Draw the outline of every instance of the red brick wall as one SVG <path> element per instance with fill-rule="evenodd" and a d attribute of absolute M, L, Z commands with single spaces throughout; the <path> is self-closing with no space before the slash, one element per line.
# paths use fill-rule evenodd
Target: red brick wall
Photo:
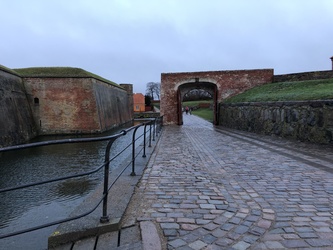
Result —
<path fill-rule="evenodd" d="M 163 73 L 161 76 L 161 100 L 160 105 L 161 111 L 161 115 L 164 115 L 164 124 L 178 124 L 177 109 L 178 100 L 177 99 L 177 91 L 179 86 L 186 83 L 196 83 L 194 84 L 209 82 L 217 85 L 217 101 L 220 102 L 228 97 L 244 92 L 246 90 L 262 84 L 273 82 L 273 69 L 260 69 L 258 70 L 245 70 L 223 71 L 192 72 L 176 73 Z"/>
<path fill-rule="evenodd" d="M 210 108 L 211 104 L 209 103 L 199 103 L 199 108 Z"/>
<path fill-rule="evenodd" d="M 128 103 L 127 92 L 122 89 L 100 81 L 93 78 L 23 78 L 30 103 L 33 110 L 34 118 L 39 128 L 39 134 L 58 134 L 91 133 L 102 132 L 104 131 L 131 120 L 132 118 L 128 111 Z M 39 103 L 35 104 L 34 98 L 39 98 Z"/>

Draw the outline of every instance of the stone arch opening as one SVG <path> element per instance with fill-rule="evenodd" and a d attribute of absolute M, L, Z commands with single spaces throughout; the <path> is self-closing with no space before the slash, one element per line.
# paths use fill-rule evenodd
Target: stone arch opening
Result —
<path fill-rule="evenodd" d="M 213 103 L 213 122 L 216 126 L 218 123 L 218 116 L 217 111 L 218 113 L 217 104 L 217 85 L 211 82 L 201 82 L 197 79 L 196 78 L 196 82 L 190 82 L 182 83 L 182 84 L 178 86 L 177 93 L 177 109 L 178 119 L 177 124 L 179 125 L 183 125 L 183 116 L 182 103 L 185 95 L 189 92 L 196 89 L 200 89 L 205 91 L 209 93 L 211 95 Z"/>

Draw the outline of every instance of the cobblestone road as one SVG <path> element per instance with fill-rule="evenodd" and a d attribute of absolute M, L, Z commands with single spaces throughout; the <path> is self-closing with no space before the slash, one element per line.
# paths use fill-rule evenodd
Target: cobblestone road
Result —
<path fill-rule="evenodd" d="M 319 249 L 333 249 L 333 152 L 332 147 L 317 146 L 260 136 L 242 132 L 223 129 L 216 129 L 209 123 L 193 115 L 184 115 L 184 126 L 165 126 L 155 153 L 144 174 L 133 198 L 135 209 L 129 209 L 126 219 L 133 218 L 137 221 L 151 220 L 160 228 L 165 240 L 165 248 L 170 249 Z"/>

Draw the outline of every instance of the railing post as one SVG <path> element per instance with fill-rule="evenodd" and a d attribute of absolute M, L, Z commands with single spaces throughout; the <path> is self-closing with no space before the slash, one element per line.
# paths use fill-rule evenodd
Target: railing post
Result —
<path fill-rule="evenodd" d="M 151 147 L 151 143 L 152 135 L 151 137 L 152 126 L 152 122 L 150 122 L 149 125 L 150 125 L 149 132 L 149 147 Z"/>
<path fill-rule="evenodd" d="M 157 117 L 155 121 L 156 123 L 156 137 L 158 137 L 159 129 L 159 123 L 160 119 L 158 118 Z"/>
<path fill-rule="evenodd" d="M 104 162 L 105 166 L 104 167 L 104 181 L 103 200 L 103 207 L 102 218 L 101 216 L 100 221 L 101 223 L 105 223 L 109 222 L 109 217 L 107 214 L 108 193 L 108 189 L 109 171 L 110 153 L 110 150 L 112 145 L 116 138 L 112 138 L 108 143 L 105 152 L 105 158 Z"/>
<path fill-rule="evenodd" d="M 145 156 L 146 138 L 146 127 L 150 124 L 149 146 L 151 146 L 151 135 L 153 122 L 152 120 L 149 122 L 143 123 L 139 126 L 133 127 L 127 130 L 124 130 L 119 134 L 111 138 L 109 136 L 98 138 L 62 139 L 61 140 L 47 141 L 22 145 L 0 148 L 0 153 L 13 150 L 58 144 L 72 143 L 83 142 L 104 141 L 108 141 L 107 145 L 105 149 L 105 157 L 103 165 L 99 166 L 98 169 L 83 173 L 79 173 L 74 175 L 61 177 L 52 179 L 47 181 L 42 181 L 18 186 L 9 188 L 0 189 L 0 193 L 5 192 L 11 191 L 24 188 L 63 180 L 71 178 L 76 178 L 82 176 L 89 175 L 101 170 L 104 166 L 104 172 L 103 193 L 102 200 L 99 200 L 95 207 L 89 211 L 79 215 L 65 219 L 55 221 L 45 224 L 39 226 L 33 227 L 26 229 L 3 235 L 0 235 L 0 239 L 7 238 L 13 236 L 18 235 L 29 232 L 56 225 L 62 223 L 79 219 L 90 214 L 98 208 L 100 207 L 100 203 L 103 203 L 102 211 L 102 215 L 100 218 L 100 223 L 106 223 L 110 221 L 108 214 L 108 192 L 111 188 L 113 184 L 109 186 L 110 166 L 110 151 L 114 141 L 121 135 L 126 135 L 126 133 L 134 128 L 132 143 L 132 171 L 131 175 L 135 175 L 135 143 L 136 139 L 135 138 L 137 129 L 145 124 L 144 133 L 144 154 Z M 127 166 L 116 179 L 115 181 L 120 177 L 127 168 Z M 154 122 L 154 134 L 156 123 L 155 125 L 156 119 Z M 125 149 L 126 149 L 130 146 L 128 145 Z"/>
<path fill-rule="evenodd" d="M 157 118 L 154 119 L 153 133 L 153 141 L 155 141 L 155 135 L 156 127 L 155 129 L 156 125 L 156 120 Z"/>
<path fill-rule="evenodd" d="M 145 159 L 146 155 L 146 132 L 147 122 L 144 126 L 144 142 L 143 149 L 143 153 L 142 157 L 144 157 Z"/>
<path fill-rule="evenodd" d="M 135 173 L 135 137 L 137 129 L 141 126 L 143 125 L 141 123 L 141 125 L 136 127 L 133 132 L 132 143 L 132 171 L 130 175 L 133 176 L 137 175 Z"/>

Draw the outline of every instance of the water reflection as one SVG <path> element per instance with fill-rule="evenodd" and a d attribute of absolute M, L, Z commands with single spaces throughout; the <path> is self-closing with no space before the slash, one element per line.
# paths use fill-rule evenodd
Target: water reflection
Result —
<path fill-rule="evenodd" d="M 94 186 L 95 182 L 91 180 L 87 177 L 81 177 L 79 178 L 66 180 L 62 182 L 57 184 L 54 189 L 53 192 L 58 198 L 61 202 L 61 200 L 71 199 L 82 196 L 92 189 L 95 185 Z"/>
<path fill-rule="evenodd" d="M 4 234 L 60 219 L 66 218 L 73 209 L 102 181 L 103 175 L 103 169 L 92 175 L 72 179 L 4 193 L 0 193 L 0 234 Z M 102 142 L 80 143 L 47 146 L 4 153 L 0 154 L 0 175 L 1 177 L 0 188 L 6 188 L 81 173 L 93 170 L 102 165 L 104 161 L 105 148 L 107 141 Z M 53 231 L 54 227 L 25 234 L 0 240 L 0 249 L 45 249 L 47 246 L 47 236 Z M 132 138 L 132 132 L 117 139 L 111 149 L 111 157 L 117 154 L 129 143 Z M 111 167 L 121 163 L 131 152 L 131 146 L 123 154 L 111 163 Z M 53 136 L 38 137 L 36 141 L 42 141 L 54 139 L 62 139 L 67 137 Z M 31 247 L 27 248 L 26 241 L 33 235 L 37 237 Z M 98 136 L 102 136 L 118 133 L 123 127 Z M 138 134 L 142 134 L 143 128 L 139 128 Z M 128 124 L 124 127 L 129 127 L 134 124 Z"/>
<path fill-rule="evenodd" d="M 80 144 L 54 145 L 45 147 L 26 149 L 26 150 L 4 153 L 0 159 L 0 173 L 1 179 L 0 188 L 10 187 L 71 175 L 80 173 L 95 169 L 95 167 L 102 164 L 103 159 L 100 148 L 104 148 L 105 143 L 92 143 L 90 144 Z M 32 187 L 25 189 L 8 192 L 0 194 L 1 203 L 0 206 L 0 221 L 1 227 L 8 226 L 13 218 L 17 217 L 25 210 L 45 204 L 56 199 L 60 201 L 74 200 L 82 197 L 90 191 L 101 179 L 102 171 L 86 178 L 83 177 L 75 179 Z M 71 187 L 65 184 L 72 182 Z M 72 188 L 76 182 L 77 187 Z M 84 182 L 86 185 L 79 185 Z M 73 195 L 68 195 L 69 191 Z M 66 185 L 68 189 L 65 189 Z"/>

